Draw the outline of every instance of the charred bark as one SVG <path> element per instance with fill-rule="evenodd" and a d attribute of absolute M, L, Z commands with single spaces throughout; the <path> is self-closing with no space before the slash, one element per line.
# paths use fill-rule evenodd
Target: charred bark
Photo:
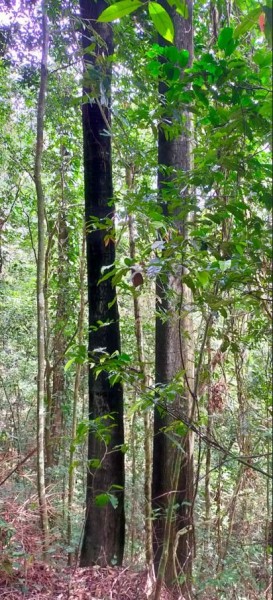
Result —
<path fill-rule="evenodd" d="M 89 358 L 96 362 L 102 349 L 110 355 L 120 350 L 119 320 L 115 289 L 110 278 L 100 283 L 103 269 L 115 263 L 115 246 L 112 240 L 105 240 L 105 230 L 94 227 L 94 218 L 99 220 L 102 226 L 106 219 L 112 219 L 114 228 L 114 213 L 112 179 L 111 142 L 108 125 L 110 121 L 110 102 L 111 64 L 106 58 L 113 53 L 113 39 L 111 26 L 107 24 L 100 24 L 95 21 L 107 4 L 102 0 L 95 2 L 88 0 L 80 0 L 85 76 L 90 78 L 83 90 L 85 101 L 82 108 L 84 155 L 85 211 L 87 234 L 87 260 L 89 323 Z M 106 565 L 114 561 L 118 564 L 122 563 L 124 542 L 124 456 L 119 447 L 124 443 L 123 420 L 123 395 L 121 383 L 117 383 L 111 387 L 107 372 L 101 372 L 97 378 L 93 369 L 89 368 L 89 415 L 91 423 L 88 446 L 88 455 L 89 465 L 87 479 L 86 518 L 84 535 L 81 553 L 81 565 L 86 566 L 94 564 Z M 118 506 L 114 509 L 110 501 L 104 507 L 96 506 L 96 496 L 109 493 L 117 496 Z M 91 43 L 91 38 L 96 40 L 96 47 L 91 54 L 87 48 Z M 105 434 L 100 427 L 100 422 L 109 429 Z M 92 421 L 97 427 L 97 434 L 92 426 Z M 108 324 L 102 327 L 100 323 Z"/>

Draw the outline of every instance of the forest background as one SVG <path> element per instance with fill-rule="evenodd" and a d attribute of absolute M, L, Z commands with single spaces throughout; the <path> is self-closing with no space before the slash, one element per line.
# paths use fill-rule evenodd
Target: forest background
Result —
<path fill-rule="evenodd" d="M 1 424 L 0 591 L 5 598 L 110 598 L 154 598 L 257 599 L 270 597 L 272 530 L 271 503 L 271 227 L 271 81 L 272 7 L 249 0 L 229 2 L 142 2 L 137 0 L 18 2 L 4 0 L 0 7 L 1 130 L 0 221 L 0 384 Z"/>

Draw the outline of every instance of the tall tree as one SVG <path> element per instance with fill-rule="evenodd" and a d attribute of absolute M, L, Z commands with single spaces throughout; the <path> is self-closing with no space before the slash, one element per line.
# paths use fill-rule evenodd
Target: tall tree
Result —
<path fill-rule="evenodd" d="M 65 153 L 66 151 L 62 143 L 60 152 L 61 156 L 60 174 L 60 196 L 58 210 L 58 216 L 56 225 L 57 233 L 58 260 L 56 277 L 58 289 L 56 304 L 55 329 L 52 344 L 53 366 L 47 365 L 47 376 L 49 380 L 47 387 L 47 404 L 48 412 L 46 453 L 47 455 L 47 467 L 55 467 L 59 462 L 64 424 L 63 419 L 63 409 L 65 398 L 65 381 L 64 364 L 67 339 L 65 327 L 69 319 L 68 283 L 69 281 L 68 258 L 69 242 L 67 222 L 67 204 L 65 180 Z M 50 246 L 49 244 L 47 255 L 47 274 L 49 270 L 49 264 Z M 49 342 L 46 346 L 47 360 L 49 364 Z M 48 329 L 47 334 L 48 342 L 50 338 L 50 332 Z M 48 238 L 53 240 L 54 227 L 52 235 Z M 47 313 L 49 311 L 47 298 Z M 52 376 L 52 386 L 51 383 L 51 374 Z"/>
<path fill-rule="evenodd" d="M 110 111 L 111 61 L 107 59 L 113 54 L 113 38 L 111 26 L 95 22 L 106 5 L 105 1 L 91 2 L 87 0 L 80 0 L 82 24 L 82 43 L 84 52 L 85 82 L 83 93 L 85 101 L 82 108 L 84 153 L 85 211 L 87 234 L 87 258 L 89 321 L 89 359 L 96 365 L 105 351 L 110 356 L 120 349 L 119 322 L 115 288 L 109 278 L 101 281 L 103 271 L 115 262 L 115 248 L 113 239 L 105 239 L 105 223 L 114 223 L 114 215 L 111 152 L 111 138 L 109 134 Z M 101 371 L 97 377 L 93 367 L 89 369 L 89 407 L 90 427 L 88 449 L 87 501 L 85 528 L 81 556 L 81 566 L 96 564 L 105 565 L 114 560 L 118 564 L 122 563 L 124 543 L 124 456 L 120 448 L 124 441 L 123 424 L 123 391 L 119 382 L 111 386 L 107 372 Z M 91 44 L 95 39 L 95 48 L 90 51 Z M 94 221 L 101 226 L 92 228 Z"/>
<path fill-rule="evenodd" d="M 45 419 L 45 406 L 44 389 L 45 383 L 44 379 L 45 365 L 45 303 L 44 290 L 45 268 L 45 203 L 44 190 L 42 182 L 42 162 L 44 130 L 44 120 L 47 84 L 47 72 L 49 41 L 48 21 L 45 2 L 42 2 L 42 53 L 40 75 L 40 83 L 37 110 L 37 123 L 36 146 L 34 176 L 37 200 L 38 228 L 37 280 L 37 343 L 38 363 L 37 386 L 37 468 L 38 492 L 44 552 L 48 550 L 48 519 L 45 484 L 45 466 L 44 443 Z"/>
<path fill-rule="evenodd" d="M 193 467 L 193 442 L 191 433 L 187 432 L 179 439 L 183 449 L 178 448 L 163 431 L 170 423 L 169 417 L 156 410 L 154 421 L 153 494 L 153 506 L 156 517 L 154 521 L 154 558 L 156 572 L 169 586 L 173 585 L 178 574 L 182 582 L 182 590 L 185 597 L 190 597 L 193 539 L 192 533 Z M 177 261 L 172 268 L 169 263 L 164 273 L 159 275 L 156 286 L 157 303 L 155 364 L 156 384 L 161 388 L 176 380 L 180 372 L 183 383 L 180 392 L 177 388 L 173 406 L 182 408 L 184 413 L 190 418 L 192 411 L 193 377 L 193 347 L 192 324 L 188 309 L 190 302 L 189 289 L 182 282 L 184 268 L 182 259 L 180 265 Z M 164 214 L 172 222 L 175 232 L 174 249 L 178 244 L 183 248 L 187 234 L 187 210 L 183 214 L 182 205 L 186 203 L 187 191 L 181 192 L 181 172 L 188 172 L 191 167 L 191 123 L 188 115 L 175 115 L 175 107 L 168 102 L 167 95 L 168 87 L 164 81 L 159 84 L 159 93 L 163 109 L 158 141 L 158 180 L 159 198 Z M 193 60 L 192 2 L 188 2 L 188 14 L 186 19 L 182 17 L 166 3 L 162 2 L 163 7 L 171 14 L 175 32 L 174 44 L 178 50 L 188 50 L 188 65 Z M 169 123 L 173 130 L 166 131 L 165 123 Z M 160 38 L 160 45 L 167 45 L 164 39 Z M 173 505 L 173 514 L 168 510 L 169 505 Z M 166 555 L 163 560 L 162 551 Z"/>

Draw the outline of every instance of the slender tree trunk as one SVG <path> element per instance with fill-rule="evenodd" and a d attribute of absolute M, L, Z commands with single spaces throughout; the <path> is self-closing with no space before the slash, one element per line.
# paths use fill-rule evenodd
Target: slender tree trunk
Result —
<path fill-rule="evenodd" d="M 151 419 L 150 411 L 146 410 L 143 417 L 144 423 L 144 445 L 145 459 L 144 486 L 145 508 L 145 551 L 146 563 L 152 577 L 153 557 L 152 528 L 152 442 Z M 144 393 L 148 386 L 148 376 L 145 362 L 144 341 L 140 300 L 139 296 L 136 291 L 133 298 L 134 308 L 134 312 L 135 330 L 139 368 L 142 377 L 141 384 L 141 388 Z M 130 258 L 136 260 L 135 236 L 133 216 L 128 214 Z M 132 168 L 127 167 L 126 172 L 126 183 L 129 190 L 133 188 L 133 175 Z"/>
<path fill-rule="evenodd" d="M 47 245 L 45 253 L 45 282 L 44 286 L 45 306 L 45 364 L 46 362 L 45 371 L 45 386 L 46 408 L 45 437 L 45 455 L 46 467 L 53 465 L 51 442 L 51 423 L 52 401 L 52 368 L 50 362 L 51 323 L 49 305 L 49 277 L 50 257 L 56 228 L 55 226 L 49 231 L 48 229 L 48 236 Z M 48 484 L 51 476 L 47 469 L 46 477 Z"/>
<path fill-rule="evenodd" d="M 153 576 L 153 545 L 152 522 L 152 457 L 151 416 L 148 410 L 145 410 L 143 418 L 144 422 L 144 449 L 145 457 L 144 488 L 145 506 L 144 510 L 145 514 L 145 551 L 146 563 L 151 576 Z M 139 368 L 141 375 L 141 388 L 143 392 L 148 388 L 148 379 L 145 361 L 144 342 L 142 322 L 140 300 L 138 293 L 136 291 L 133 298 L 134 304 L 134 308 L 135 330 Z M 128 217 L 130 256 L 132 260 L 136 259 L 135 237 L 133 216 L 129 213 Z M 133 188 L 133 173 L 132 168 L 127 167 L 126 172 L 126 183 L 129 190 Z"/>
<path fill-rule="evenodd" d="M 225 561 L 228 550 L 230 539 L 232 535 L 234 524 L 235 514 L 236 508 L 240 493 L 242 489 L 244 482 L 244 473 L 245 467 L 241 465 L 238 472 L 235 488 L 227 511 L 226 517 L 228 517 L 228 528 L 226 538 L 222 540 L 221 549 L 221 553 L 218 558 L 218 570 L 224 570 L 225 566 Z M 223 519 L 221 519 L 222 524 Z"/>
<path fill-rule="evenodd" d="M 76 366 L 76 371 L 74 385 L 72 420 L 71 441 L 69 457 L 69 470 L 68 493 L 67 527 L 67 543 L 70 548 L 72 541 L 72 518 L 74 493 L 75 477 L 75 472 L 73 464 L 75 451 L 74 448 L 74 441 L 76 436 L 77 424 L 77 414 L 79 394 L 81 378 L 82 365 L 79 362 Z M 78 345 L 81 346 L 83 342 L 84 313 L 85 299 L 84 295 L 85 283 L 85 231 L 84 229 L 83 236 L 80 269 L 80 309 L 78 323 Z M 71 565 L 73 553 L 69 550 L 68 555 L 68 564 Z"/>
<path fill-rule="evenodd" d="M 42 2 L 42 51 L 40 85 L 37 112 L 37 134 L 34 177 L 35 181 L 37 200 L 38 224 L 38 244 L 37 267 L 37 339 L 38 361 L 37 388 L 37 481 L 44 554 L 46 555 L 48 548 L 48 519 L 46 495 L 45 482 L 45 466 L 44 443 L 45 421 L 44 374 L 45 376 L 45 308 L 44 289 L 45 267 L 45 201 L 41 175 L 43 148 L 44 122 L 45 107 L 47 83 L 47 67 L 49 43 L 48 23 L 45 2 Z"/>
<path fill-rule="evenodd" d="M 205 482 L 205 518 L 207 530 L 207 534 L 206 545 L 208 545 L 210 538 L 211 504 L 211 477 L 210 473 L 211 469 L 211 447 L 208 443 L 206 450 Z M 210 440 L 211 436 L 211 427 L 212 423 L 211 404 L 211 387 L 212 383 L 211 360 L 211 348 L 210 337 L 208 337 L 207 345 L 208 363 L 208 390 L 207 413 L 207 435 Z"/>
<path fill-rule="evenodd" d="M 64 424 L 63 421 L 63 406 L 65 398 L 65 376 L 64 367 L 66 343 L 67 342 L 65 329 L 69 316 L 68 282 L 69 276 L 68 249 L 68 245 L 67 210 L 65 192 L 65 168 L 64 157 L 65 149 L 61 146 L 60 190 L 60 203 L 58 212 L 57 231 L 58 256 L 57 279 L 58 288 L 53 343 L 52 341 L 53 357 L 53 366 L 52 393 L 50 411 L 50 438 L 49 442 L 50 450 L 49 454 L 50 458 L 50 462 L 48 466 L 53 467 L 58 465 L 60 455 Z"/>
<path fill-rule="evenodd" d="M 133 563 L 136 550 L 135 546 L 136 538 L 137 511 L 137 502 L 136 487 L 137 474 L 136 457 L 137 435 L 137 430 L 136 426 L 137 418 L 137 413 L 134 411 L 130 426 L 131 430 L 130 436 L 131 444 L 131 454 L 132 458 L 131 469 L 131 508 L 130 523 L 128 526 L 128 534 L 130 537 L 130 558 L 132 565 Z"/>
<path fill-rule="evenodd" d="M 193 437 L 189 431 L 181 440 L 180 465 L 177 489 L 172 489 L 172 483 L 176 483 L 172 470 L 178 459 L 174 462 L 174 447 L 162 429 L 169 424 L 169 419 L 156 410 L 154 421 L 153 495 L 153 509 L 160 512 L 154 522 L 153 542 L 155 569 L 162 579 L 162 564 L 161 555 L 165 553 L 165 521 L 169 503 L 179 507 L 173 515 L 170 527 L 167 561 L 164 557 L 164 578 L 167 585 L 172 587 L 177 573 L 184 580 L 181 590 L 186 599 L 191 597 L 191 584 L 193 541 L 192 512 L 193 490 Z M 186 309 L 191 302 L 191 295 L 189 290 L 181 281 L 183 266 L 175 273 L 165 274 L 165 278 L 159 277 L 156 285 L 157 315 L 163 314 L 162 320 L 159 315 L 156 320 L 156 384 L 161 386 L 170 383 L 179 372 L 184 373 L 184 384 L 183 399 L 177 396 L 175 403 L 188 417 L 192 417 L 192 394 L 194 387 L 193 335 L 191 318 Z M 159 128 L 158 152 L 159 173 L 158 178 L 159 195 L 165 215 L 173 217 L 178 231 L 185 238 L 187 234 L 186 218 L 182 220 L 178 219 L 170 201 L 170 183 L 180 171 L 188 171 L 191 167 L 191 121 L 185 114 L 184 132 L 174 139 L 170 140 L 165 137 L 164 129 Z M 182 19 L 175 11 L 171 11 L 175 32 L 175 45 L 180 49 L 188 49 L 191 63 L 193 53 L 192 2 L 188 3 L 189 16 L 187 20 Z M 160 83 L 159 92 L 163 98 L 167 87 Z M 182 205 L 183 199 L 179 190 L 175 189 L 176 200 L 180 195 Z M 170 6 L 162 2 L 168 11 Z M 173 117 L 168 113 L 168 121 Z M 168 167 L 167 172 L 163 167 Z"/>
<path fill-rule="evenodd" d="M 81 15 L 83 26 L 82 38 L 86 76 L 91 65 L 98 73 L 102 72 L 100 91 L 95 92 L 86 85 L 83 96 L 90 96 L 90 101 L 84 103 L 82 108 L 83 124 L 85 195 L 87 238 L 87 262 L 89 317 L 89 357 L 94 362 L 99 361 L 101 349 L 111 355 L 120 349 L 119 320 L 115 289 L 110 279 L 100 282 L 104 269 L 111 266 L 115 261 L 115 246 L 112 240 L 104 240 L 105 235 L 103 229 L 93 229 L 92 218 L 99 219 L 103 225 L 104 219 L 112 219 L 114 228 L 114 218 L 111 151 L 111 136 L 105 134 L 110 117 L 111 62 L 106 63 L 106 56 L 113 54 L 113 36 L 111 26 L 95 22 L 99 15 L 108 4 L 102 0 L 95 2 L 88 0 L 80 0 Z M 120 383 L 110 386 L 108 372 L 102 372 L 96 377 L 93 369 L 89 368 L 89 411 L 90 421 L 95 420 L 96 427 L 109 425 L 108 439 L 90 429 L 88 451 L 87 502 L 85 528 L 81 556 L 81 566 L 96 564 L 105 565 L 114 560 L 118 565 L 122 563 L 124 544 L 124 455 L 120 448 L 124 441 L 123 418 L 123 391 Z M 110 501 L 102 508 L 96 504 L 96 496 L 108 493 L 115 494 L 119 504 L 114 509 Z M 96 50 L 91 54 L 87 49 L 91 42 L 89 38 L 96 39 Z M 101 97 L 93 97 L 99 92 Z M 101 68 L 102 60 L 104 65 L 103 72 Z M 105 419 L 110 413 L 112 418 Z"/>
<path fill-rule="evenodd" d="M 221 519 L 222 497 L 222 485 L 221 487 L 222 479 L 222 467 L 223 466 L 219 465 L 217 483 L 217 487 L 215 496 L 216 508 L 216 528 L 215 526 L 216 534 L 216 545 L 217 549 L 218 563 L 217 568 L 219 568 L 219 558 L 222 554 L 222 536 Z"/>

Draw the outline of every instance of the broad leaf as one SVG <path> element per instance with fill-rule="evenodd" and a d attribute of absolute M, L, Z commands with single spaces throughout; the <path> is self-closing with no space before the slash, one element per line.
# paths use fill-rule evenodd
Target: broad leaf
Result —
<path fill-rule="evenodd" d="M 263 11 L 262 6 L 260 6 L 250 11 L 250 12 L 242 21 L 237 27 L 234 32 L 234 38 L 236 39 L 248 32 L 256 25 L 258 24 L 258 19 L 262 11 Z"/>
<path fill-rule="evenodd" d="M 272 62 L 272 58 L 271 53 L 270 51 L 266 51 L 263 49 L 261 49 L 256 51 L 253 57 L 254 62 L 260 67 L 262 68 L 268 66 L 270 66 Z"/>
<path fill-rule="evenodd" d="M 222 29 L 219 35 L 218 40 L 218 47 L 223 50 L 224 50 L 226 56 L 230 56 L 236 47 L 236 43 L 234 39 L 233 38 L 233 28 L 229 27 L 224 27 L 226 28 Z"/>
<path fill-rule="evenodd" d="M 185 67 L 188 63 L 189 59 L 189 51 L 185 49 L 183 49 L 179 51 L 178 56 L 178 62 L 181 68 Z"/>
<path fill-rule="evenodd" d="M 149 7 L 149 13 L 152 20 L 157 31 L 163 38 L 172 43 L 174 39 L 174 29 L 172 21 L 166 10 L 159 4 L 155 2 L 149 2 L 148 9 Z"/>
<path fill-rule="evenodd" d="M 210 276 L 208 272 L 209 271 L 199 271 L 197 274 L 197 278 L 201 284 L 203 286 L 201 287 L 206 287 L 208 284 L 210 280 Z"/>
<path fill-rule="evenodd" d="M 226 28 L 222 29 L 219 35 L 218 40 L 218 47 L 221 49 L 225 50 L 232 39 L 233 37 L 233 29 L 230 27 L 224 27 Z"/>
<path fill-rule="evenodd" d="M 109 495 L 107 493 L 104 493 L 97 495 L 95 499 L 95 505 L 98 507 L 103 507 L 107 505 L 110 501 Z"/>
<path fill-rule="evenodd" d="M 98 22 L 110 22 L 114 20 L 118 19 L 131 13 L 138 9 L 142 4 L 139 0 L 120 0 L 120 1 L 106 8 L 101 14 L 98 19 Z"/>

